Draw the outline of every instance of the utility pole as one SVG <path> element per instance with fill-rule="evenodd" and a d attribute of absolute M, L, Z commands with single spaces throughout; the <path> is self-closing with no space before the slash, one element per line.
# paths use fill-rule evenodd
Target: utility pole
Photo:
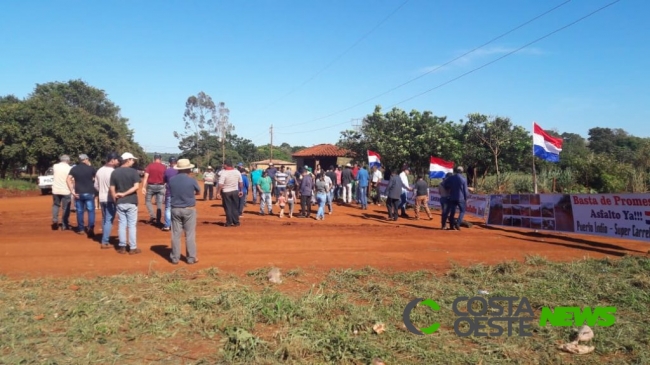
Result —
<path fill-rule="evenodd" d="M 272 162 L 273 158 L 273 125 L 271 125 L 270 130 L 270 161 L 268 162 Z"/>

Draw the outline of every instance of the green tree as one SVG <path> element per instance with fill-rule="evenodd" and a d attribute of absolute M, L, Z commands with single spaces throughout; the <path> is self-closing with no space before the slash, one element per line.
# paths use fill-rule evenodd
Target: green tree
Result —
<path fill-rule="evenodd" d="M 180 133 L 176 131 L 173 132 L 174 136 L 181 141 L 187 142 L 190 135 L 194 135 L 194 148 L 196 148 L 195 160 L 197 165 L 205 164 L 206 158 L 200 158 L 205 155 L 200 152 L 200 147 L 201 139 L 207 136 L 215 129 L 215 125 L 217 118 L 217 108 L 211 97 L 202 91 L 195 96 L 193 95 L 187 98 L 185 106 L 186 106 L 183 118 L 184 123 L 184 132 Z M 179 144 L 179 149 L 184 150 Z"/>

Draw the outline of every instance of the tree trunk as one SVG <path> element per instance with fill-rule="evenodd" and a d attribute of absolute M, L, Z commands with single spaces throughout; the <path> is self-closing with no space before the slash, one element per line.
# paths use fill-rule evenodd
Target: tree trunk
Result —
<path fill-rule="evenodd" d="M 501 191 L 500 186 L 500 176 L 498 160 L 498 155 L 496 154 L 494 154 L 494 158 L 496 174 L 497 188 L 499 192 Z"/>

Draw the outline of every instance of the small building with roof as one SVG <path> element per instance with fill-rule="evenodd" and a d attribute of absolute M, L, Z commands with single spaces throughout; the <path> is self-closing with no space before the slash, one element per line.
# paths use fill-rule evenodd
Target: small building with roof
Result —
<path fill-rule="evenodd" d="M 308 166 L 314 170 L 318 164 L 324 171 L 332 165 L 336 166 L 340 165 L 344 165 L 348 163 L 352 160 L 354 154 L 350 151 L 331 144 L 320 144 L 296 152 L 292 154 L 292 158 L 296 160 L 297 166 L 299 168 L 306 166 Z"/>
<path fill-rule="evenodd" d="M 296 162 L 282 161 L 284 160 L 274 159 L 267 159 L 259 161 L 253 162 L 252 162 L 249 167 L 250 169 L 253 165 L 257 165 L 257 167 L 262 169 L 265 170 L 269 167 L 271 163 L 278 169 L 284 164 L 285 168 L 290 168 L 294 173 L 297 169 L 297 167 Z"/>

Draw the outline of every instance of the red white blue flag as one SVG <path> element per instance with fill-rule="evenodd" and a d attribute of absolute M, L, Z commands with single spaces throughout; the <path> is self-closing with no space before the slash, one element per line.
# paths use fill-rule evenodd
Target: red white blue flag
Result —
<path fill-rule="evenodd" d="M 431 179 L 436 178 L 442 179 L 448 173 L 452 173 L 454 164 L 455 163 L 447 161 L 434 157 L 430 157 L 430 163 L 429 176 Z"/>
<path fill-rule="evenodd" d="M 368 150 L 367 150 L 369 166 L 371 168 L 375 165 L 378 169 L 381 165 L 380 156 L 378 153 Z"/>
<path fill-rule="evenodd" d="M 533 138 L 534 156 L 547 161 L 556 163 L 559 162 L 559 155 L 562 150 L 563 139 L 549 136 L 537 123 L 533 122 Z"/>

